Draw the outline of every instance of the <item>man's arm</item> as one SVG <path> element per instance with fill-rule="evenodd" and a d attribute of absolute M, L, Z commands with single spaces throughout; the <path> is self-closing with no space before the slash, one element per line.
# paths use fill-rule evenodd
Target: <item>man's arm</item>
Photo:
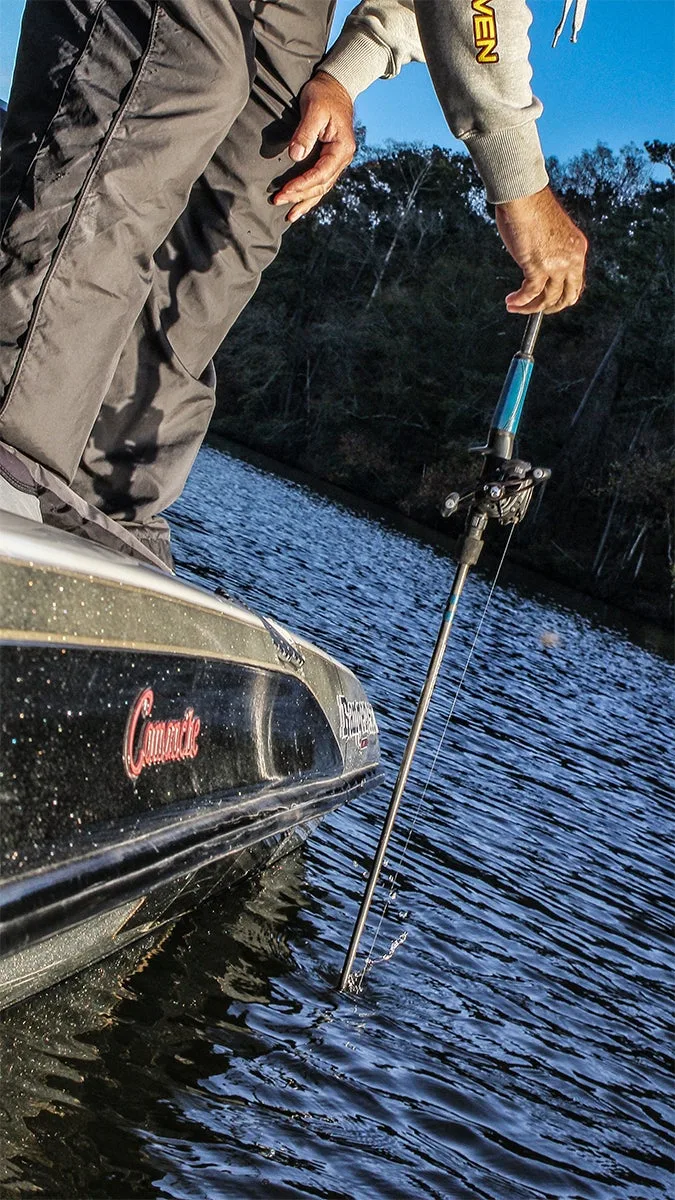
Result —
<path fill-rule="evenodd" d="M 495 204 L 498 229 L 508 251 L 523 271 L 523 285 L 505 299 L 511 312 L 555 312 L 576 303 L 583 289 L 587 241 L 551 192 L 535 123 L 543 108 L 532 92 L 528 31 L 532 19 L 525 0 L 416 0 L 416 15 L 432 81 L 451 129 L 466 145 L 485 184 L 489 200 Z"/>
<path fill-rule="evenodd" d="M 292 204 L 287 219 L 292 222 L 309 212 L 333 186 L 353 157 L 355 146 L 353 131 L 353 102 L 357 96 L 379 78 L 392 78 L 410 61 L 425 61 L 417 25 L 413 0 L 363 0 L 347 18 L 339 36 L 300 95 L 301 119 L 289 148 L 290 157 L 300 163 L 320 143 L 321 151 L 318 161 L 304 173 L 285 185 L 275 197 L 275 204 Z"/>
<path fill-rule="evenodd" d="M 426 59 L 439 100 L 453 134 L 465 143 L 483 180 L 490 203 L 504 203 L 544 189 L 548 180 L 536 125 L 543 106 L 532 94 L 528 31 L 532 19 L 525 0 L 414 0 L 363 0 L 347 19 L 340 35 L 319 68 L 341 84 L 352 100 L 378 77 L 391 78 L 408 62 Z M 306 137 L 301 123 L 299 134 Z"/>
<path fill-rule="evenodd" d="M 362 0 L 345 21 L 342 31 L 321 64 L 321 69 L 340 82 L 353 100 L 379 78 L 389 79 L 397 75 L 405 65 L 413 61 L 424 62 L 424 55 L 417 23 L 414 0 Z"/>
<path fill-rule="evenodd" d="M 452 133 L 464 142 L 484 182 L 489 202 L 499 204 L 539 192 L 549 182 L 535 122 L 542 112 L 542 103 L 532 94 L 528 31 L 532 20 L 525 0 L 416 0 L 416 13 L 419 30 L 433 84 Z"/>
<path fill-rule="evenodd" d="M 395 76 L 405 63 L 426 57 L 436 90 L 452 132 L 465 143 L 486 186 L 488 199 L 495 203 L 498 228 L 508 250 L 524 272 L 523 286 L 506 298 L 511 312 L 556 311 L 576 302 L 583 288 L 586 241 L 551 193 L 535 123 L 542 106 L 531 92 L 528 31 L 531 19 L 525 0 L 415 0 L 364 0 L 349 17 L 337 42 L 301 95 L 301 120 L 290 147 L 291 157 L 300 162 L 318 142 L 323 146 L 317 164 L 279 191 L 276 203 L 292 203 L 289 220 L 305 215 L 332 186 L 353 155 L 352 99 L 379 76 Z"/>

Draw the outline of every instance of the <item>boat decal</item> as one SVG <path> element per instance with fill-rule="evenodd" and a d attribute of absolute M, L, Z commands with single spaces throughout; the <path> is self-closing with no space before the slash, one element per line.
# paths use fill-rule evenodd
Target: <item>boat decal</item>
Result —
<path fill-rule="evenodd" d="M 371 736 L 379 734 L 374 711 L 368 700 L 354 701 L 341 694 L 337 697 L 340 714 L 340 736 L 343 741 L 348 742 L 353 739 L 361 749 L 367 747 Z"/>
<path fill-rule="evenodd" d="M 146 767 L 170 762 L 183 761 L 196 758 L 199 751 L 198 739 L 202 722 L 191 707 L 187 707 L 182 718 L 165 720 L 150 720 L 154 704 L 154 689 L 147 687 L 140 692 L 133 703 L 126 724 L 123 749 L 123 760 L 126 773 L 134 781 Z"/>

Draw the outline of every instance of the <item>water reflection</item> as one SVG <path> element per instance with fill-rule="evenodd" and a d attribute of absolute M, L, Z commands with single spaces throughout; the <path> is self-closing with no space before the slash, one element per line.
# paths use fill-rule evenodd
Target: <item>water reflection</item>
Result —
<path fill-rule="evenodd" d="M 246 881 L 224 899 L 202 906 L 198 919 L 188 917 L 154 943 L 146 940 L 7 1012 L 0 1029 L 2 1097 L 0 1102 L 3 1194 L 19 1196 L 34 1188 L 51 1197 L 146 1195 L 162 1176 L 151 1147 L 156 1138 L 165 1139 L 172 1130 L 184 1137 L 187 1116 L 172 1119 L 172 1103 L 187 1100 L 195 1088 L 221 1077 L 230 1060 L 253 1060 L 269 1048 L 256 1031 L 247 1027 L 246 1006 L 269 1004 L 274 979 L 293 967 L 286 932 L 289 920 L 297 915 L 303 899 L 303 862 L 297 850 L 254 881 Z"/>
<path fill-rule="evenodd" d="M 438 1197 L 446 1200 L 650 1200 L 668 1195 L 672 1084 L 667 1058 L 673 1037 L 668 934 L 673 875 L 665 856 L 673 819 L 672 715 L 675 692 L 666 661 L 585 613 L 509 582 L 498 589 L 434 772 L 428 777 L 489 584 L 479 575 L 472 579 L 430 715 L 390 859 L 395 866 L 411 830 L 378 953 L 405 931 L 408 939 L 391 960 L 372 970 L 361 997 L 339 997 L 334 988 L 388 796 L 385 789 L 341 809 L 322 825 L 301 854 L 181 923 L 136 974 L 114 961 L 9 1014 L 5 1024 L 6 1194 L 64 1196 L 261 1197 Z M 385 766 L 393 777 L 426 668 L 452 567 L 442 550 L 207 448 L 178 510 L 177 551 L 184 570 L 227 588 L 347 660 L 367 686 L 380 722 Z"/>

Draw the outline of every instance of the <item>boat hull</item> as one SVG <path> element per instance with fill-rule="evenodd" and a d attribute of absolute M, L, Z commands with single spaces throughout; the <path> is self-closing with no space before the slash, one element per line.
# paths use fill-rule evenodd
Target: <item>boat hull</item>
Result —
<path fill-rule="evenodd" d="M 377 782 L 379 750 L 375 717 L 355 677 L 329 656 L 247 609 L 115 555 L 17 518 L 3 519 L 0 565 L 0 865 L 0 1005 L 10 1003 L 174 919 L 200 899 L 296 843 L 326 813 Z"/>

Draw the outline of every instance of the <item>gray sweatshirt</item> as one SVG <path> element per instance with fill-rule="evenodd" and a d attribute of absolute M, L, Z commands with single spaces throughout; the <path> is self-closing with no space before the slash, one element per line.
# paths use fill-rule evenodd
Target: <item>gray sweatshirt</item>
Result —
<path fill-rule="evenodd" d="M 362 0 L 345 22 L 343 30 L 321 66 L 344 86 L 353 99 L 377 78 L 395 76 L 408 61 L 427 61 L 436 91 L 452 132 L 465 144 L 483 180 L 490 202 L 501 203 L 529 195 L 543 189 L 548 181 L 536 125 L 543 106 L 532 93 L 528 30 L 532 19 L 525 0 Z"/>

